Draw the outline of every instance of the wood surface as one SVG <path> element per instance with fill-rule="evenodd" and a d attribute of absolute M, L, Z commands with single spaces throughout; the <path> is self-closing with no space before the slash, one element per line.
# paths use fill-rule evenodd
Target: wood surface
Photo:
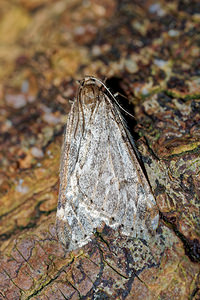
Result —
<path fill-rule="evenodd" d="M 1 0 L 0 9 L 0 185 L 0 299 L 168 299 L 200 299 L 199 282 L 200 232 L 199 203 L 200 193 L 200 79 L 199 38 L 200 8 L 199 1 L 178 0 L 174 1 L 121 1 L 113 0 L 107 1 L 27 0 L 11 1 Z M 99 229 L 90 243 L 74 252 L 66 252 L 58 242 L 55 230 L 55 224 L 59 182 L 59 167 L 63 130 L 70 107 L 70 103 L 75 96 L 77 87 L 76 81 L 87 75 L 92 75 L 102 80 L 106 79 L 114 91 L 123 93 L 127 98 L 122 101 L 124 105 L 129 107 L 136 119 L 128 122 L 144 164 L 160 213 L 160 221 L 156 239 L 147 245 L 144 241 L 119 236 L 117 232 L 107 227 Z"/>

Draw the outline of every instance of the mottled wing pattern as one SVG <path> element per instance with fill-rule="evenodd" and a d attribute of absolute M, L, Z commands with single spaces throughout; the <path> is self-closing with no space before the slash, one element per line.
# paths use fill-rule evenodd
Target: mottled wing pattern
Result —
<path fill-rule="evenodd" d="M 104 92 L 101 89 L 94 79 L 87 78 L 83 81 L 76 101 L 73 106 L 68 119 L 62 153 L 60 177 L 60 190 L 57 214 L 57 231 L 60 240 L 67 249 L 72 250 L 82 246 L 88 242 L 96 229 L 104 223 L 113 228 L 118 229 L 126 236 L 137 237 L 148 240 L 157 227 L 158 221 L 158 213 L 155 201 L 147 181 L 139 164 L 128 136 L 127 130 L 118 108 L 111 100 L 109 96 Z"/>

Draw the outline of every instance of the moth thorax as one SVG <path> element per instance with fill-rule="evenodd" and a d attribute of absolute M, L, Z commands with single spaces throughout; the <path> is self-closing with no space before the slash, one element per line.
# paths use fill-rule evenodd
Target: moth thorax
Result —
<path fill-rule="evenodd" d="M 90 105 L 94 104 L 99 100 L 101 92 L 98 86 L 97 86 L 93 84 L 89 84 L 84 86 L 83 87 L 80 93 L 81 101 L 86 105 Z"/>

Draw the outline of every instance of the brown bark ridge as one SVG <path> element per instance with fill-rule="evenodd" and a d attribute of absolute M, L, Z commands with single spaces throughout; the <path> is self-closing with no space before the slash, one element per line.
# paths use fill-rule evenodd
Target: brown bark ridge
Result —
<path fill-rule="evenodd" d="M 199 0 L 159 1 L 115 1 L 80 0 L 38 1 L 27 0 L 13 1 L 2 0 L 0 4 L 0 65 L 0 183 L 0 299 L 200 299 L 199 284 L 200 222 L 199 218 L 200 178 L 199 168 L 200 164 L 200 126 L 199 32 L 200 12 Z M 160 221 L 156 237 L 150 243 L 137 239 L 130 239 L 120 236 L 108 227 L 101 228 L 94 236 L 92 241 L 83 248 L 69 253 L 64 251 L 58 242 L 55 231 L 55 220 L 58 191 L 59 164 L 63 127 L 76 89 L 75 80 L 81 79 L 86 75 L 93 75 L 101 79 L 107 78 L 112 89 L 126 95 L 131 102 L 131 111 L 135 114 L 137 125 L 133 124 L 133 120 L 129 122 L 130 129 L 134 129 L 134 136 L 160 211 Z M 123 98 L 124 105 L 128 102 Z"/>

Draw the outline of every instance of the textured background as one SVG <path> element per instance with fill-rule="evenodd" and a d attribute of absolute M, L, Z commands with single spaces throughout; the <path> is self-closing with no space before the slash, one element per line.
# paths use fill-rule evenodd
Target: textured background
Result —
<path fill-rule="evenodd" d="M 0 7 L 0 197 L 0 299 L 200 299 L 199 289 L 200 226 L 199 213 L 200 183 L 200 47 L 200 5 L 198 0 L 156 1 L 119 1 L 15 0 L 1 0 Z M 76 89 L 76 79 L 82 79 L 86 75 L 93 75 L 101 79 L 107 78 L 113 90 L 122 92 L 128 97 L 132 113 L 136 116 L 137 124 L 129 123 L 134 132 L 160 212 L 160 223 L 157 240 L 148 245 L 141 241 L 119 237 L 117 233 L 107 228 L 102 229 L 90 244 L 73 253 L 65 253 L 57 240 L 55 233 L 55 219 L 59 180 L 59 163 L 63 129 L 70 106 L 69 100 L 74 98 Z"/>

